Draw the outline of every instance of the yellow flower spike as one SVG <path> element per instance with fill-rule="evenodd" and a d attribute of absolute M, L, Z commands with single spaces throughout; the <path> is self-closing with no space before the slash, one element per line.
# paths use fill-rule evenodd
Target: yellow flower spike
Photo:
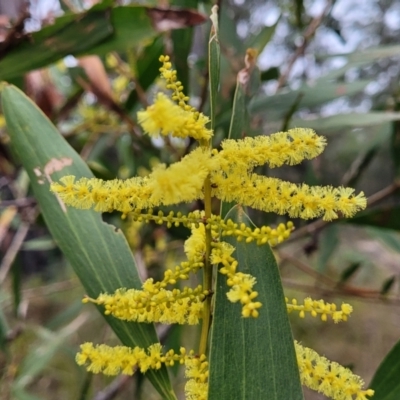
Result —
<path fill-rule="evenodd" d="M 151 194 L 147 186 L 148 182 L 148 178 L 133 178 L 123 181 L 118 179 L 106 181 L 94 178 L 90 179 L 84 178 L 75 181 L 75 177 L 71 176 L 66 176 L 60 179 L 60 183 L 52 183 L 50 189 L 59 196 L 61 200 L 67 204 L 76 208 L 86 209 L 91 207 L 100 212 L 117 210 L 126 213 L 137 207 L 142 208 L 148 208 L 155 205 L 149 202 Z"/>
<path fill-rule="evenodd" d="M 370 389 L 364 390 L 362 388 L 364 384 L 363 380 L 358 376 L 354 374 L 348 369 L 319 355 L 312 349 L 304 347 L 295 341 L 295 347 L 300 374 L 302 384 L 309 388 L 317 391 L 334 400 L 368 400 L 368 397 L 373 396 L 374 391 Z"/>
<path fill-rule="evenodd" d="M 106 375 L 114 376 L 118 374 L 131 375 L 138 369 L 143 373 L 150 369 L 157 370 L 164 364 L 167 366 L 172 366 L 177 362 L 185 365 L 186 370 L 185 374 L 188 379 L 185 390 L 187 396 L 186 399 L 199 400 L 206 400 L 208 391 L 208 363 L 205 355 L 195 356 L 192 350 L 188 355 L 184 348 L 181 348 L 179 354 L 175 354 L 174 350 L 170 350 L 164 354 L 162 352 L 162 347 L 160 343 L 156 343 L 145 349 L 138 347 L 131 348 L 124 346 L 119 346 L 111 347 L 103 344 L 94 346 L 92 343 L 85 343 L 81 345 L 81 350 L 76 356 L 76 362 L 80 365 L 85 365 L 88 371 L 94 373 L 102 373 Z"/>
<path fill-rule="evenodd" d="M 246 318 L 250 317 L 257 318 L 259 314 L 257 310 L 263 305 L 259 302 L 252 301 L 258 296 L 258 292 L 251 290 L 256 283 L 256 280 L 253 276 L 236 271 L 238 263 L 231 255 L 236 248 L 225 242 L 217 242 L 212 244 L 212 250 L 210 260 L 212 264 L 220 264 L 224 265 L 219 270 L 220 273 L 227 276 L 227 285 L 231 287 L 227 294 L 227 299 L 233 303 L 239 302 L 243 305 L 242 310 L 242 316 Z"/>
<path fill-rule="evenodd" d="M 188 137 L 192 137 L 197 140 L 209 140 L 212 136 L 212 131 L 206 127 L 210 120 L 202 114 L 197 115 L 192 111 L 185 110 L 171 101 L 164 93 L 158 93 L 154 103 L 145 110 L 137 112 L 138 122 L 146 133 L 151 136 L 157 136 L 161 135 L 166 136 L 170 134 L 174 137 L 184 138 Z"/>
<path fill-rule="evenodd" d="M 160 56 L 159 61 L 163 63 L 162 67 L 160 69 L 161 75 L 165 80 L 167 84 L 167 88 L 173 91 L 172 99 L 176 101 L 180 107 L 184 110 L 193 112 L 196 116 L 199 114 L 196 109 L 186 104 L 189 100 L 189 97 L 184 94 L 183 89 L 184 89 L 180 81 L 177 80 L 177 73 L 175 69 L 173 71 L 169 56 Z"/>
<path fill-rule="evenodd" d="M 168 89 L 172 90 L 172 101 L 164 93 L 158 93 L 155 100 L 154 104 L 150 106 L 144 111 L 138 111 L 138 122 L 146 133 L 152 136 L 156 136 L 161 135 L 166 136 L 170 134 L 175 137 L 185 138 L 192 137 L 198 141 L 208 141 L 213 135 L 213 131 L 205 127 L 210 121 L 208 117 L 197 111 L 187 103 L 190 98 L 183 93 L 183 87 L 180 81 L 178 81 L 176 71 L 172 69 L 172 65 L 169 60 L 169 56 L 161 56 L 160 60 L 163 64 L 160 70 L 162 76 L 166 81 Z"/>
<path fill-rule="evenodd" d="M 274 212 L 278 214 L 287 214 L 293 218 L 310 219 L 320 217 L 327 221 L 338 218 L 340 212 L 347 217 L 353 216 L 356 212 L 366 207 L 366 198 L 362 192 L 355 197 L 353 189 L 325 187 L 318 186 L 298 185 L 283 181 L 279 179 L 261 176 L 256 174 L 249 174 L 245 171 L 237 170 L 227 174 L 217 170 L 211 173 L 211 181 L 213 185 L 212 194 L 220 200 L 237 203 L 267 212 Z"/>
<path fill-rule="evenodd" d="M 210 152 L 202 148 L 197 148 L 182 159 L 181 161 L 177 162 L 166 168 L 164 164 L 159 164 L 149 176 L 149 189 L 152 194 L 149 200 L 155 204 L 162 204 L 166 205 L 175 204 L 183 202 L 188 202 L 203 198 L 203 194 L 202 190 L 205 178 L 207 177 L 213 164 Z"/>
<path fill-rule="evenodd" d="M 281 223 L 276 229 L 272 229 L 268 226 L 264 226 L 260 228 L 251 229 L 251 228 L 243 224 L 240 226 L 229 219 L 226 221 L 219 216 L 212 215 L 211 219 L 207 220 L 207 226 L 209 226 L 216 231 L 220 231 L 221 236 L 235 236 L 238 241 L 244 240 L 247 242 L 256 241 L 257 245 L 262 245 L 267 243 L 272 246 L 282 242 L 291 236 L 290 235 L 294 228 L 293 224 L 290 220 L 286 225 Z"/>
<path fill-rule="evenodd" d="M 343 303 L 339 312 L 336 305 L 332 303 L 327 303 L 323 300 L 313 300 L 309 297 L 304 300 L 303 304 L 299 304 L 295 298 L 290 303 L 288 299 L 289 298 L 285 298 L 287 310 L 289 313 L 293 311 L 299 311 L 300 318 L 305 318 L 305 313 L 309 312 L 315 318 L 319 313 L 321 316 L 321 320 L 325 322 L 327 321 L 329 315 L 335 323 L 342 321 L 347 321 L 348 317 L 351 313 L 353 309 L 351 305 Z"/>
<path fill-rule="evenodd" d="M 205 225 L 202 223 L 200 223 L 197 229 L 194 224 L 192 224 L 191 231 L 191 235 L 185 242 L 184 246 L 184 250 L 188 260 L 203 260 L 206 253 L 206 238 Z"/>
<path fill-rule="evenodd" d="M 326 139 L 316 134 L 314 130 L 303 128 L 295 128 L 285 132 L 280 132 L 267 136 L 247 137 L 241 140 L 234 140 L 230 139 L 224 140 L 221 144 L 222 149 L 216 157 L 222 170 L 227 174 L 235 170 L 250 171 L 256 166 L 264 165 L 266 162 L 271 167 L 278 167 L 284 164 L 294 165 L 299 163 L 305 159 L 311 159 L 317 157 L 324 149 L 326 145 Z"/>
<path fill-rule="evenodd" d="M 207 400 L 208 396 L 208 363 L 205 355 L 201 355 L 198 357 L 185 357 L 185 376 L 189 379 L 185 386 L 185 390 L 186 400 Z"/>
<path fill-rule="evenodd" d="M 203 300 L 209 293 L 204 291 L 201 285 L 194 289 L 189 288 L 175 289 L 171 291 L 156 287 L 150 278 L 143 285 L 143 291 L 132 289 L 119 289 L 113 294 L 100 294 L 97 299 L 88 300 L 98 305 L 104 305 L 105 309 L 105 315 L 112 315 L 120 320 L 143 322 L 156 322 L 168 324 L 186 324 L 193 325 L 198 324 L 201 319 L 204 305 Z"/>

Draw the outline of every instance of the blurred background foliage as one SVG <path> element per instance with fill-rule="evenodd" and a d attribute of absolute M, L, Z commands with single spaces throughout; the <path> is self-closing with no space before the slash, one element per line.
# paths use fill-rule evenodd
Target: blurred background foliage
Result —
<path fill-rule="evenodd" d="M 354 314 L 347 324 L 332 325 L 310 318 L 291 318 L 295 338 L 331 359 L 346 364 L 369 382 L 382 359 L 399 339 L 400 205 L 400 89 L 400 0 L 264 0 L 220 0 L 221 81 L 214 140 L 215 145 L 228 136 L 236 138 L 270 133 L 294 127 L 310 127 L 328 138 L 328 149 L 318 159 L 293 167 L 258 171 L 265 174 L 312 185 L 346 185 L 364 191 L 369 198 L 368 210 L 353 219 L 327 224 L 320 221 L 295 221 L 296 230 L 290 240 L 275 249 L 287 295 L 301 299 L 308 296 L 339 302 L 346 300 L 354 305 Z M 168 139 L 152 140 L 143 136 L 136 123 L 136 112 L 151 103 L 156 90 L 164 89 L 158 73 L 160 54 L 170 54 L 193 105 L 209 114 L 207 53 L 211 2 L 194 0 L 156 1 L 33 0 L 29 2 L 0 0 L 0 78 L 21 87 L 54 123 L 96 176 L 105 179 L 146 175 L 155 164 L 175 162 L 190 150 L 192 142 Z M 143 377 L 113 379 L 89 375 L 73 362 L 78 344 L 86 340 L 112 343 L 117 341 L 98 311 L 82 304 L 83 288 L 47 230 L 26 176 L 10 147 L 7 129 L 0 113 L 0 398 L 24 400 L 45 399 L 86 399 L 159 398 Z M 182 244 L 189 234 L 185 228 L 166 229 L 121 219 L 118 214 L 106 214 L 104 220 L 124 230 L 142 277 L 160 277 L 163 271 L 183 260 Z M 194 328 L 176 327 L 158 330 L 164 344 L 175 349 L 182 342 L 195 349 L 199 332 Z M 259 213 L 251 213 L 257 225 L 282 223 L 285 217 Z M 178 392 L 183 391 L 184 377 L 176 370 L 172 379 Z M 322 395 L 306 392 L 306 399 L 322 399 Z M 257 61 L 253 52 L 245 52 L 249 47 L 258 50 Z"/>

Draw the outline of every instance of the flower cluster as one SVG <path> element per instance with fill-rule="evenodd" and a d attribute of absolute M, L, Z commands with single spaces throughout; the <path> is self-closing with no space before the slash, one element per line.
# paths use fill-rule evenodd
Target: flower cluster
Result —
<path fill-rule="evenodd" d="M 169 168 L 162 164 L 157 166 L 148 177 L 106 181 L 95 179 L 80 179 L 76 183 L 72 177 L 64 177 L 60 183 L 54 183 L 51 188 L 66 204 L 80 208 L 94 208 L 98 211 L 107 211 L 118 210 L 125 214 L 137 209 L 147 209 L 155 206 L 176 204 L 204 198 L 203 190 L 205 179 L 208 175 L 213 188 L 212 195 L 223 201 L 231 201 L 265 211 L 281 214 L 287 213 L 290 217 L 307 219 L 321 217 L 328 221 L 338 218 L 340 212 L 346 217 L 350 217 L 367 205 L 363 192 L 355 196 L 353 189 L 302 185 L 298 185 L 275 178 L 264 177 L 252 172 L 254 167 L 267 164 L 271 167 L 277 167 L 284 164 L 295 165 L 306 159 L 311 159 L 319 155 L 327 144 L 325 138 L 318 136 L 312 129 L 296 128 L 285 132 L 279 132 L 269 136 L 222 141 L 220 152 L 216 149 L 210 151 L 208 145 L 195 149 L 180 161 L 173 164 Z M 151 135 L 169 135 L 180 137 L 192 137 L 202 143 L 210 139 L 212 132 L 204 127 L 210 120 L 187 104 L 188 97 L 184 95 L 182 85 L 177 79 L 168 57 L 162 57 L 163 66 L 160 70 L 167 83 L 167 87 L 173 91 L 172 101 L 163 93 L 158 94 L 155 103 L 146 110 L 138 113 L 138 119 L 145 132 Z"/>
<path fill-rule="evenodd" d="M 110 211 L 117 210 L 125 214 L 137 209 L 146 209 L 161 205 L 171 205 L 205 198 L 203 190 L 205 179 L 208 175 L 212 186 L 212 195 L 223 201 L 234 202 L 265 211 L 280 214 L 287 213 L 290 217 L 307 219 L 321 217 L 328 221 L 338 218 L 340 212 L 346 217 L 351 217 L 358 211 L 366 207 L 366 199 L 363 193 L 354 196 L 354 189 L 302 185 L 298 185 L 275 178 L 266 177 L 252 173 L 250 169 L 259 163 L 265 163 L 265 159 L 260 156 L 253 164 L 249 161 L 251 167 L 246 167 L 242 160 L 250 158 L 243 150 L 251 150 L 259 141 L 243 141 L 243 146 L 228 146 L 229 151 L 223 150 L 219 154 L 216 150 L 212 152 L 201 147 L 194 150 L 180 161 L 168 167 L 162 164 L 157 166 L 149 176 L 132 178 L 127 180 L 113 180 L 105 181 L 82 178 L 76 182 L 72 176 L 62 178 L 59 183 L 52 183 L 51 188 L 66 204 L 74 207 L 86 209 L 94 207 L 96 211 Z M 311 149 L 320 150 L 322 146 L 318 136 L 305 129 L 296 129 L 285 133 L 279 133 L 270 136 L 277 142 L 282 142 L 282 152 L 277 151 L 272 165 L 290 164 L 315 154 Z M 304 136 L 313 143 L 309 152 L 302 151 L 297 158 L 293 156 L 293 148 L 287 143 L 292 143 L 293 138 L 300 139 Z"/>
<path fill-rule="evenodd" d="M 185 386 L 186 399 L 191 400 L 206 400 L 208 392 L 208 363 L 205 355 L 196 356 L 193 351 L 187 353 L 185 349 L 181 348 L 179 354 L 171 350 L 163 354 L 161 344 L 153 344 L 147 349 L 136 347 L 132 348 L 124 346 L 111 347 L 103 344 L 95 346 L 88 342 L 81 345 L 81 351 L 76 355 L 76 360 L 79 365 L 86 365 L 87 370 L 93 373 L 100 373 L 113 376 L 118 374 L 131 375 L 138 369 L 143 373 L 150 369 L 160 369 L 163 364 L 170 367 L 177 363 L 185 365 L 186 369 L 185 374 L 188 380 Z M 314 351 L 295 342 L 295 349 L 302 383 L 306 386 L 319 392 L 335 400 L 368 400 L 374 393 L 372 389 L 362 390 L 364 383 L 360 377 L 335 362 L 331 362 Z"/>
<path fill-rule="evenodd" d="M 312 349 L 301 346 L 299 343 L 295 342 L 295 346 L 302 384 L 309 388 L 317 391 L 334 400 L 367 400 L 367 396 L 373 396 L 374 392 L 372 389 L 362 390 L 364 383 L 360 377 L 354 374 L 348 369 L 319 355 Z"/>
<path fill-rule="evenodd" d="M 260 315 L 258 310 L 262 305 L 259 301 L 254 301 L 258 295 L 257 291 L 253 291 L 253 287 L 256 283 L 256 279 L 249 274 L 245 274 L 237 271 L 238 263 L 236 259 L 232 257 L 232 254 L 235 250 L 235 248 L 226 242 L 221 242 L 219 243 L 213 243 L 212 246 L 211 262 L 214 264 L 222 264 L 222 266 L 219 270 L 220 273 L 227 276 L 227 285 L 231 287 L 231 288 L 227 294 L 228 299 L 233 303 L 239 302 L 243 305 L 242 310 L 242 316 L 246 318 L 250 317 L 256 318 Z"/>
<path fill-rule="evenodd" d="M 210 121 L 208 117 L 198 112 L 187 103 L 189 99 L 183 92 L 183 86 L 177 79 L 176 71 L 172 70 L 172 66 L 168 56 L 162 56 L 159 60 L 163 62 L 163 66 L 159 69 L 167 84 L 167 89 L 173 90 L 172 101 L 164 93 L 158 93 L 156 97 L 155 102 L 144 111 L 138 111 L 138 120 L 145 132 L 152 136 L 156 136 L 161 135 L 165 136 L 169 135 L 182 138 L 191 137 L 199 141 L 208 140 L 213 136 L 213 131 L 205 127 Z M 173 101 L 177 101 L 176 105 Z"/>
<path fill-rule="evenodd" d="M 299 185 L 256 174 L 253 169 L 266 164 L 272 168 L 284 165 L 292 165 L 317 157 L 325 148 L 326 140 L 310 129 L 298 128 L 265 136 L 236 140 L 224 139 L 219 150 L 210 148 L 213 131 L 207 127 L 210 120 L 191 106 L 169 58 L 162 55 L 161 75 L 172 94 L 158 93 L 153 104 L 138 114 L 138 122 L 149 136 L 167 135 L 195 139 L 199 145 L 180 160 L 168 166 L 159 163 L 147 176 L 124 180 L 116 179 L 107 181 L 66 176 L 51 185 L 51 189 L 65 204 L 82 209 L 94 208 L 98 212 L 120 211 L 125 218 L 128 214 L 134 221 L 164 223 L 168 228 L 182 225 L 192 230 L 184 248 L 187 260 L 165 273 L 162 281 L 146 280 L 141 289 L 119 289 L 113 294 L 102 293 L 95 299 L 87 298 L 83 301 L 105 306 L 105 313 L 126 321 L 197 324 L 202 317 L 207 336 L 212 289 L 211 282 L 213 264 L 227 279 L 229 301 L 242 304 L 242 318 L 258 318 L 262 305 L 257 299 L 256 277 L 243 273 L 233 255 L 235 248 L 221 239 L 226 236 L 233 236 L 239 241 L 275 245 L 287 239 L 293 229 L 293 223 L 279 224 L 276 228 L 266 227 L 254 228 L 211 214 L 211 197 L 290 217 L 308 219 L 320 217 L 327 221 L 343 216 L 350 217 L 366 207 L 366 199 L 363 193 L 356 194 L 352 188 Z M 86 342 L 77 356 L 77 362 L 92 372 L 113 375 L 120 373 L 131 375 L 136 370 L 159 369 L 162 364 L 169 366 L 177 362 L 185 364 L 188 381 L 185 389 L 188 400 L 206 400 L 208 389 L 208 365 L 205 355 L 186 354 L 183 348 L 178 355 L 171 350 L 164 354 L 160 344 L 155 344 L 146 349 L 123 347 L 94 346 Z M 337 400 L 363 400 L 374 393 L 370 390 L 362 391 L 362 381 L 346 369 L 295 343 L 302 383 Z M 294 300 L 286 300 L 287 312 L 298 311 L 301 318 L 308 312 L 313 316 L 320 315 L 324 322 L 330 315 L 334 322 L 346 321 L 352 310 L 351 305 L 343 304 L 339 310 L 335 305 L 307 298 L 301 306 Z M 205 212 L 196 211 L 185 215 L 181 213 L 154 211 L 157 207 L 195 201 L 204 200 Z M 174 285 L 201 269 L 205 270 L 203 284 L 193 289 L 188 287 L 167 289 L 167 285 Z M 208 342 L 205 335 L 204 352 Z"/>
<path fill-rule="evenodd" d="M 300 318 L 304 318 L 307 311 L 315 318 L 319 313 L 322 321 L 327 321 L 329 315 L 335 323 L 347 320 L 353 309 L 351 305 L 344 303 L 341 306 L 339 311 L 336 304 L 331 303 L 327 303 L 323 300 L 314 300 L 308 297 L 304 300 L 303 304 L 298 304 L 297 300 L 293 298 L 290 303 L 288 298 L 285 298 L 287 308 L 288 312 L 299 311 Z"/>
<path fill-rule="evenodd" d="M 154 322 L 158 322 L 166 324 L 180 324 L 197 325 L 202 316 L 203 306 L 203 301 L 209 292 L 203 290 L 201 285 L 194 289 L 186 287 L 182 290 L 178 289 L 169 290 L 163 289 L 154 289 L 151 278 L 143 284 L 143 290 L 127 289 L 119 289 L 113 294 L 100 294 L 97 299 L 85 298 L 84 302 L 92 302 L 96 304 L 105 306 L 105 315 L 112 315 L 120 320 L 143 322 L 147 323 Z"/>
<path fill-rule="evenodd" d="M 164 354 L 162 352 L 162 346 L 158 343 L 152 345 L 147 349 L 143 349 L 139 347 L 132 348 L 124 346 L 111 347 L 103 344 L 96 346 L 89 342 L 81 344 L 81 351 L 77 354 L 76 359 L 78 365 L 85 365 L 88 371 L 94 373 L 101 373 L 112 376 L 119 374 L 129 375 L 133 375 L 138 368 L 143 374 L 149 369 L 160 369 L 163 364 L 170 367 L 177 363 L 185 365 L 186 369 L 185 375 L 188 379 L 185 388 L 186 395 L 188 400 L 207 400 L 208 384 L 208 363 L 205 355 L 196 356 L 193 351 L 187 354 L 185 348 L 181 348 L 179 353 L 170 350 Z"/>

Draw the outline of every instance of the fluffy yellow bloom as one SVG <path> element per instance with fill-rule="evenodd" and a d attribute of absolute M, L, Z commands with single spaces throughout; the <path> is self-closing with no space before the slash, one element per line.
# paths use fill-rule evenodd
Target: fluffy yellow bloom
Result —
<path fill-rule="evenodd" d="M 224 201 L 234 202 L 260 210 L 280 214 L 288 213 L 290 217 L 306 219 L 321 217 L 327 221 L 338 218 L 338 213 L 342 213 L 346 217 L 353 217 L 357 211 L 366 208 L 366 198 L 362 192 L 354 196 L 354 189 L 341 187 L 337 188 L 316 186 L 298 185 L 275 178 L 271 178 L 253 174 L 242 173 L 238 172 L 227 175 L 216 172 L 211 175 L 211 180 L 213 184 L 213 195 Z"/>
<path fill-rule="evenodd" d="M 77 208 L 84 209 L 88 209 L 92 207 L 97 211 L 102 212 L 109 212 L 117 210 L 125 214 L 135 208 L 148 208 L 155 205 L 150 201 L 151 193 L 148 186 L 148 178 L 143 178 L 137 177 L 126 180 L 121 180 L 117 179 L 105 181 L 95 178 L 90 179 L 86 178 L 82 178 L 76 181 L 74 176 L 66 176 L 60 179 L 60 183 L 56 182 L 51 184 L 51 191 L 58 195 L 60 199 L 68 205 Z"/>
<path fill-rule="evenodd" d="M 285 132 L 280 132 L 267 136 L 247 137 L 241 140 L 224 140 L 221 144 L 222 149 L 219 153 L 215 153 L 219 161 L 219 165 L 222 170 L 227 173 L 238 170 L 245 171 L 250 171 L 256 166 L 267 164 L 271 167 L 278 167 L 284 164 L 294 165 L 299 163 L 305 159 L 311 159 L 321 154 L 326 145 L 326 138 L 319 136 L 312 129 L 296 128 Z"/>
<path fill-rule="evenodd" d="M 113 294 L 100 294 L 97 299 L 84 298 L 84 302 L 92 302 L 98 305 L 104 305 L 105 309 L 105 315 L 112 315 L 120 320 L 143 322 L 147 323 L 156 322 L 167 324 L 186 324 L 193 325 L 198 324 L 202 316 L 204 302 L 205 296 L 209 293 L 204 291 L 201 285 L 194 289 L 190 288 L 168 290 L 155 288 L 151 278 L 143 284 L 143 290 L 128 289 L 119 289 Z"/>
<path fill-rule="evenodd" d="M 138 347 L 131 348 L 124 346 L 119 346 L 111 347 L 103 344 L 94 346 L 92 343 L 88 342 L 81 345 L 81 350 L 76 356 L 76 361 L 78 365 L 86 365 L 86 369 L 90 372 L 95 373 L 102 373 L 106 375 L 114 376 L 118 374 L 131 375 L 138 369 L 143 373 L 150 369 L 160 369 L 163 363 L 170 368 L 176 363 L 185 364 L 185 375 L 188 379 L 185 388 L 186 400 L 207 400 L 208 388 L 208 363 L 204 354 L 196 356 L 192 350 L 187 354 L 185 348 L 181 347 L 180 352 L 176 353 L 172 349 L 163 354 L 161 344 L 157 343 L 150 346 L 146 349 Z"/>
<path fill-rule="evenodd" d="M 206 240 L 205 225 L 201 223 L 197 227 L 193 223 L 191 230 L 191 235 L 185 242 L 184 246 L 184 250 L 188 259 L 188 260 L 199 259 L 204 258 L 206 251 Z"/>
<path fill-rule="evenodd" d="M 155 204 L 160 204 L 169 205 L 184 202 L 189 202 L 204 197 L 202 190 L 205 180 L 213 164 L 210 152 L 201 148 L 197 148 L 186 156 L 180 161 L 173 164 L 168 168 L 163 164 L 159 164 L 149 176 L 149 183 L 148 187 L 151 193 L 150 201 Z"/>
<path fill-rule="evenodd" d="M 374 392 L 372 389 L 362 390 L 364 383 L 360 377 L 354 374 L 348 369 L 319 355 L 314 350 L 304 347 L 295 341 L 295 346 L 297 358 L 302 384 L 309 388 L 317 391 L 334 400 L 367 400 L 367 397 L 373 396 Z"/>
<path fill-rule="evenodd" d="M 168 56 L 161 56 L 160 60 L 164 64 L 160 69 L 161 75 L 165 80 L 167 84 L 167 89 L 172 90 L 172 98 L 177 104 L 172 101 L 164 93 L 158 93 L 153 104 L 144 111 L 139 111 L 137 115 L 139 123 L 147 134 L 154 136 L 162 135 L 166 136 L 170 134 L 173 136 L 182 138 L 191 137 L 199 141 L 207 141 L 212 137 L 213 133 L 211 129 L 205 127 L 210 121 L 208 117 L 203 114 L 198 112 L 194 108 L 187 104 L 189 97 L 184 94 L 181 82 L 177 80 L 177 73 L 173 68 Z"/>
<path fill-rule="evenodd" d="M 299 317 L 304 318 L 307 311 L 314 317 L 320 315 L 322 321 L 327 321 L 329 315 L 332 319 L 336 323 L 347 320 L 353 310 L 352 306 L 344 302 L 338 310 L 336 304 L 332 303 L 327 303 L 323 300 L 313 300 L 309 297 L 304 300 L 303 304 L 298 304 L 297 300 L 293 298 L 290 303 L 288 298 L 285 298 L 287 309 L 289 313 L 293 311 L 299 311 Z"/>
<path fill-rule="evenodd" d="M 185 360 L 185 368 L 186 366 L 185 375 L 188 379 L 188 380 L 185 386 L 185 390 L 186 400 L 208 400 L 208 378 L 209 374 L 208 367 L 208 363 L 205 355 L 202 355 L 198 357 L 187 357 Z"/>
<path fill-rule="evenodd" d="M 151 136 L 157 136 L 161 135 L 166 136 L 170 134 L 174 137 L 186 138 L 187 137 L 192 137 L 197 140 L 206 140 L 210 139 L 212 135 L 212 131 L 205 126 L 209 123 L 209 118 L 201 114 L 196 115 L 194 112 L 185 110 L 175 104 L 163 93 L 158 93 L 156 97 L 155 102 L 144 111 L 139 111 L 137 114 L 139 123 L 145 132 Z"/>

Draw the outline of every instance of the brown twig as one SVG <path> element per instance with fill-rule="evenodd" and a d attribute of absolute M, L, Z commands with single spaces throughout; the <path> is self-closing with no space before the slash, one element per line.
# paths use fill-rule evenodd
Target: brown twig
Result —
<path fill-rule="evenodd" d="M 280 75 L 276 89 L 276 93 L 284 86 L 287 81 L 295 62 L 300 56 L 304 54 L 306 48 L 311 39 L 322 22 L 325 16 L 328 12 L 332 4 L 331 0 L 328 0 L 326 5 L 324 9 L 320 15 L 314 18 L 308 26 L 303 36 L 303 40 L 302 45 L 298 46 L 296 50 L 290 59 L 286 68 L 285 72 Z"/>
<path fill-rule="evenodd" d="M 19 208 L 34 206 L 37 202 L 36 198 L 30 197 L 26 197 L 28 198 L 20 198 L 12 200 L 1 200 L 0 203 L 0 208 L 6 208 L 12 206 Z"/>
<path fill-rule="evenodd" d="M 330 287 L 334 287 L 337 285 L 336 281 L 316 271 L 300 260 L 296 257 L 283 252 L 279 252 L 279 257 L 282 262 L 288 262 L 294 266 L 298 269 L 310 276 L 314 278 L 319 282 L 324 284 Z"/>
<path fill-rule="evenodd" d="M 93 398 L 93 400 L 111 400 L 115 398 L 125 387 L 131 378 L 131 377 L 126 375 L 122 375 L 113 380 L 105 389 L 97 393 Z"/>
<path fill-rule="evenodd" d="M 18 209 L 13 205 L 9 207 L 0 215 L 0 245 L 6 236 L 10 226 L 14 218 L 18 211 Z"/>
<path fill-rule="evenodd" d="M 28 232 L 30 227 L 30 223 L 23 222 L 19 227 L 14 237 L 12 242 L 5 255 L 0 266 L 0 285 L 2 284 L 6 277 L 11 267 L 13 262 L 21 247 Z"/>
<path fill-rule="evenodd" d="M 300 288 L 309 290 L 308 289 L 312 288 L 318 293 L 323 292 L 324 296 L 331 295 L 337 296 L 340 295 L 351 297 L 356 297 L 364 299 L 372 299 L 388 300 L 400 303 L 400 298 L 396 297 L 382 296 L 381 290 L 369 289 L 363 288 L 341 283 L 327 276 L 316 271 L 305 263 L 300 260 L 296 257 L 289 255 L 285 253 L 279 252 L 279 258 L 284 262 L 288 262 L 295 267 L 310 276 L 316 279 L 319 284 L 324 284 L 325 288 L 315 285 L 315 286 L 300 284 L 297 285 Z M 291 287 L 297 287 L 296 283 L 288 281 Z"/>
<path fill-rule="evenodd" d="M 391 185 L 390 185 L 375 193 L 368 198 L 368 206 L 371 206 L 386 198 L 395 192 L 399 189 L 400 189 L 400 181 L 395 180 Z"/>
<path fill-rule="evenodd" d="M 2 284 L 6 277 L 23 243 L 31 225 L 37 217 L 38 213 L 38 209 L 36 207 L 31 209 L 25 209 L 26 213 L 25 218 L 21 223 L 1 263 L 0 268 L 0 285 Z"/>

